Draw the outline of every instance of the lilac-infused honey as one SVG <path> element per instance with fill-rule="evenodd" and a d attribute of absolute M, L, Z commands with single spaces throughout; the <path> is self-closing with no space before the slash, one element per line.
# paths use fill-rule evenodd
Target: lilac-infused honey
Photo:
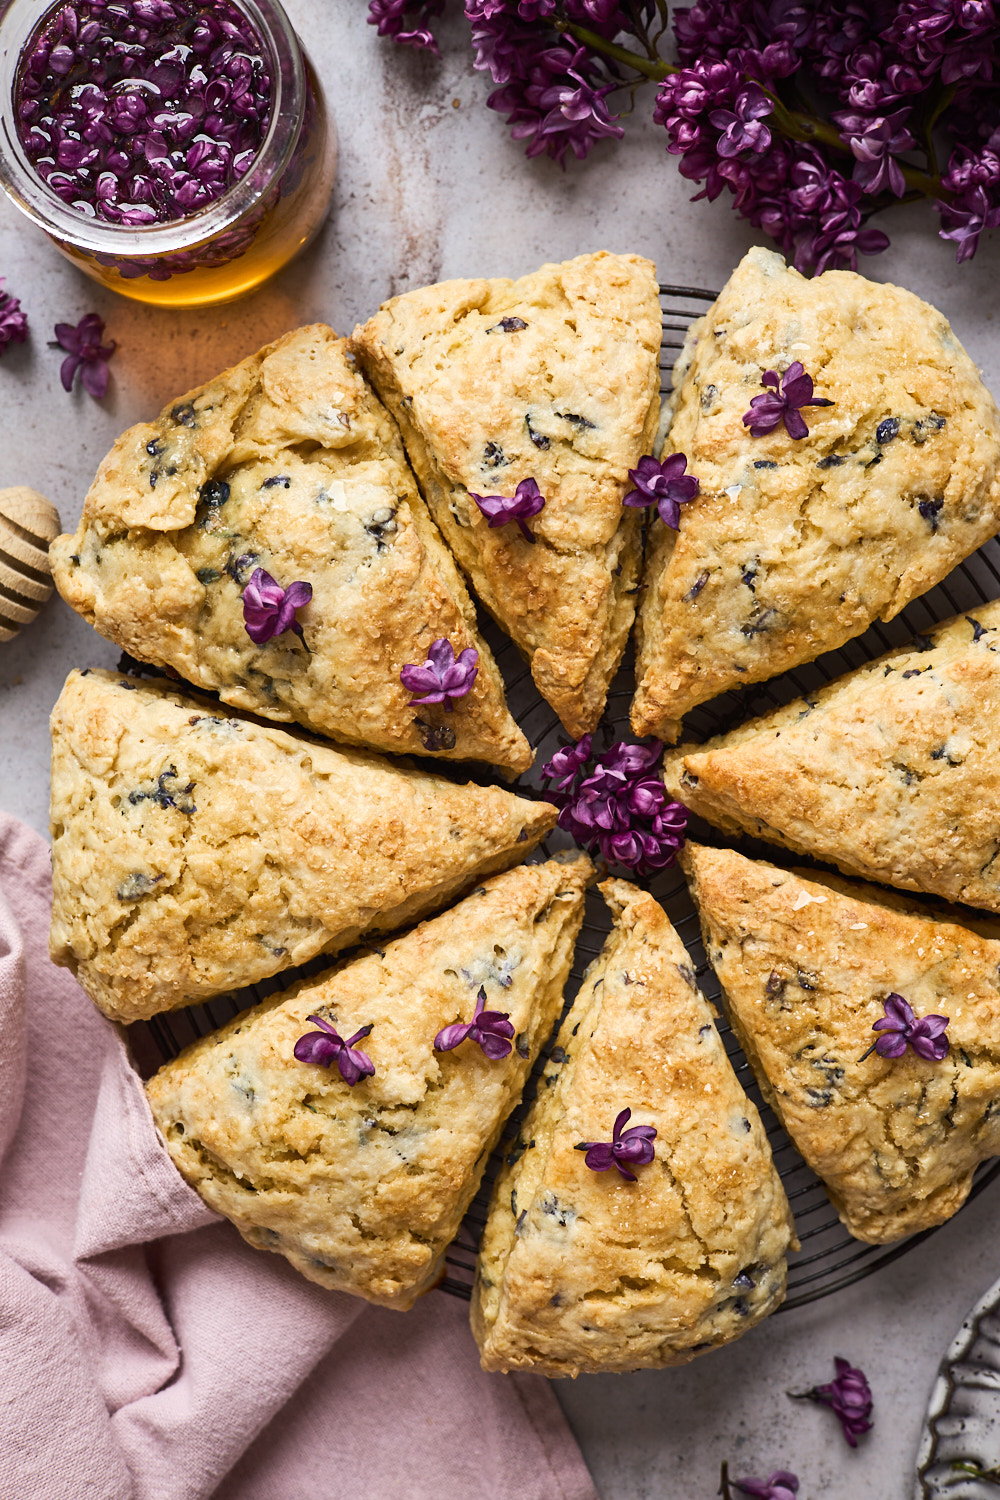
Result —
<path fill-rule="evenodd" d="M 332 183 L 334 151 L 319 87 L 280 6 L 273 0 L 70 0 L 51 6 L 39 20 L 36 6 L 24 27 L 25 5 L 15 0 L 1 25 L 9 31 L 12 13 L 20 13 L 24 30 L 8 109 L 22 160 L 36 180 L 33 189 L 14 197 L 86 271 L 131 296 L 178 305 L 226 300 L 248 290 L 290 258 L 322 222 Z M 5 186 L 16 189 L 5 159 Z"/>

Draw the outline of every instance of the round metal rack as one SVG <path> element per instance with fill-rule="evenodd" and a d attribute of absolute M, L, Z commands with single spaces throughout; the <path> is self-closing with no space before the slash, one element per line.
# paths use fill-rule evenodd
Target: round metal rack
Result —
<path fill-rule="evenodd" d="M 891 1245 L 869 1245 L 853 1239 L 842 1226 L 821 1182 L 803 1161 L 762 1096 L 749 1065 L 724 1017 L 719 986 L 702 947 L 697 915 L 680 872 L 672 868 L 644 884 L 664 907 L 690 953 L 702 990 L 716 1011 L 718 1028 L 739 1079 L 760 1112 L 792 1208 L 801 1249 L 789 1258 L 788 1296 L 779 1311 L 789 1311 L 848 1287 L 912 1249 L 936 1231 L 930 1230 Z M 1000 547 L 993 539 L 888 625 L 875 624 L 861 637 L 807 665 L 718 698 L 696 709 L 685 721 L 685 738 L 700 740 L 737 726 L 748 718 L 815 691 L 824 684 L 924 632 L 936 622 L 1000 597 Z M 322 957 L 236 995 L 220 997 L 209 1004 L 163 1014 L 128 1029 L 139 1069 L 147 1074 L 198 1037 L 218 1028 L 238 1013 L 297 980 L 321 972 L 331 961 Z M 535 767 L 521 779 L 518 791 L 542 794 L 540 767 L 567 738 L 550 706 L 536 693 L 530 672 L 511 641 L 485 618 L 480 625 L 503 673 L 510 708 L 536 753 Z M 547 1048 L 536 1065 L 523 1102 L 510 1121 L 457 1237 L 446 1255 L 446 1271 L 439 1290 L 468 1300 L 474 1277 L 475 1259 L 494 1180 L 536 1086 L 547 1057 Z M 718 294 L 703 289 L 666 285 L 660 287 L 663 316 L 661 375 L 663 394 L 669 393 L 671 368 L 692 322 Z M 587 967 L 599 952 L 611 924 L 607 909 L 597 893 L 590 893 L 565 1000 L 571 1005 Z M 632 658 L 628 656 L 614 681 L 597 738 L 600 745 L 631 737 L 627 713 L 634 688 Z M 735 845 L 749 856 L 781 861 L 788 858 L 771 846 L 744 839 Z M 976 1173 L 970 1199 L 985 1189 L 1000 1172 L 1000 1160 L 983 1164 Z M 507 785 L 483 771 L 439 765 L 444 774 Z M 700 841 L 719 843 L 718 832 L 695 818 L 689 831 Z M 558 831 L 543 846 L 537 858 L 571 842 Z M 813 862 L 796 858 L 797 866 Z"/>

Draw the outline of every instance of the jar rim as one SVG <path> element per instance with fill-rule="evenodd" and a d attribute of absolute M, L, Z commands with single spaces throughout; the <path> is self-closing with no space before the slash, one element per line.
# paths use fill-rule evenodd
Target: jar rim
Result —
<path fill-rule="evenodd" d="M 253 23 L 270 54 L 272 86 L 271 118 L 263 141 L 247 173 L 216 199 L 194 213 L 163 223 L 127 226 L 88 217 L 63 202 L 36 173 L 18 137 L 14 102 L 18 70 L 25 44 L 58 0 L 39 13 L 38 0 L 10 0 L 5 10 L 0 0 L 0 184 L 17 207 L 45 232 L 83 251 L 122 258 L 159 256 L 193 248 L 238 224 L 262 199 L 284 172 L 296 146 L 304 118 L 307 86 L 303 56 L 298 39 L 279 0 L 231 0 Z"/>

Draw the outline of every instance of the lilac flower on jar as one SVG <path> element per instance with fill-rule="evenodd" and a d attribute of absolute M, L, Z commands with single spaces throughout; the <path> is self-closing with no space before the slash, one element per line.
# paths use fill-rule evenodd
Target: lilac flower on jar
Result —
<path fill-rule="evenodd" d="M 292 582 L 287 589 L 281 587 L 269 572 L 258 567 L 253 572 L 243 591 L 243 609 L 246 632 L 258 646 L 290 630 L 304 640 L 302 627 L 296 617 L 296 612 L 310 602 L 313 592 L 312 585 L 304 581 Z"/>
<path fill-rule="evenodd" d="M 658 1134 L 654 1126 L 638 1126 L 624 1129 L 631 1116 L 631 1110 L 626 1108 L 618 1114 L 613 1127 L 611 1143 L 587 1142 L 578 1143 L 574 1149 L 585 1152 L 585 1164 L 593 1172 L 603 1172 L 616 1167 L 622 1178 L 633 1183 L 638 1180 L 630 1168 L 651 1164 L 655 1154 L 653 1142 Z"/>
<path fill-rule="evenodd" d="M 0 277 L 0 356 L 13 343 L 24 343 L 28 335 L 28 319 L 21 307 L 19 299 L 3 290 L 6 278 Z"/>
<path fill-rule="evenodd" d="M 306 1018 L 321 1029 L 315 1032 L 306 1033 L 296 1041 L 292 1054 L 298 1061 L 328 1068 L 335 1062 L 344 1081 L 353 1086 L 364 1078 L 375 1074 L 375 1066 L 367 1053 L 356 1048 L 355 1044 L 369 1035 L 373 1029 L 372 1023 L 363 1027 L 347 1040 L 343 1039 L 334 1027 L 314 1013 Z"/>
<path fill-rule="evenodd" d="M 699 491 L 699 479 L 685 472 L 687 460 L 685 454 L 675 453 L 660 462 L 649 456 L 641 458 L 636 468 L 629 471 L 629 478 L 636 487 L 624 496 L 623 505 L 635 508 L 656 504 L 661 521 L 673 529 L 678 529 L 680 522 L 680 506 L 694 499 Z"/>
<path fill-rule="evenodd" d="M 114 341 L 107 345 L 101 344 L 105 323 L 95 312 L 84 316 L 76 326 L 63 323 L 55 325 L 56 344 L 68 354 L 60 366 L 60 380 L 67 393 L 72 390 L 75 377 L 79 370 L 82 385 L 94 399 L 102 399 L 106 394 L 109 376 L 108 362 L 118 347 Z"/>
<path fill-rule="evenodd" d="M 918 1019 L 909 1003 L 900 995 L 894 992 L 888 996 L 884 1004 L 885 1014 L 874 1023 L 872 1029 L 882 1033 L 859 1061 L 864 1061 L 873 1051 L 883 1058 L 895 1059 L 904 1056 L 908 1046 L 924 1060 L 940 1062 L 947 1055 L 950 1045 L 944 1034 L 949 1023 L 949 1017 L 933 1014 Z"/>
<path fill-rule="evenodd" d="M 489 1060 L 495 1061 L 503 1059 L 511 1053 L 515 1030 L 508 1013 L 486 1010 L 486 993 L 484 987 L 480 987 L 472 1020 L 464 1023 L 460 1022 L 447 1026 L 438 1032 L 435 1038 L 434 1047 L 436 1051 L 450 1051 L 462 1044 L 465 1040 L 472 1040 Z"/>
<path fill-rule="evenodd" d="M 761 121 L 773 111 L 773 103 L 756 83 L 752 83 L 737 96 L 733 110 L 717 109 L 710 112 L 709 121 L 715 128 L 723 132 L 716 144 L 717 153 L 723 158 L 735 156 L 744 151 L 761 153 L 771 145 L 771 131 Z"/>
<path fill-rule="evenodd" d="M 527 524 L 528 520 L 541 512 L 546 502 L 534 478 L 526 478 L 517 485 L 513 498 L 496 495 L 482 496 L 470 491 L 470 495 L 480 511 L 487 518 L 490 529 L 499 528 L 511 522 L 516 523 L 527 542 L 534 543 L 535 539 Z"/>
<path fill-rule="evenodd" d="M 834 404 L 831 400 L 813 397 L 814 383 L 812 377 L 806 374 L 802 362 L 794 361 L 780 379 L 775 371 L 769 370 L 762 375 L 761 382 L 767 389 L 766 393 L 751 399 L 751 410 L 741 418 L 754 438 L 770 434 L 782 421 L 790 438 L 799 439 L 807 437 L 809 430 L 800 409 L 809 406 L 827 407 Z"/>
<path fill-rule="evenodd" d="M 478 672 L 478 652 L 473 648 L 466 648 L 456 656 L 453 645 L 445 638 L 437 638 L 428 649 L 428 659 L 422 665 L 406 664 L 399 674 L 403 686 L 412 693 L 423 695 L 411 698 L 411 705 L 442 703 L 447 711 L 453 711 L 455 699 L 466 695 L 471 691 Z"/>

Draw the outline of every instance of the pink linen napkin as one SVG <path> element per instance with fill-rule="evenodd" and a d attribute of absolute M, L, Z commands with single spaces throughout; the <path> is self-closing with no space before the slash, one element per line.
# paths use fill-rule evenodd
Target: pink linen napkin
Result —
<path fill-rule="evenodd" d="M 5 1500 L 314 1500 L 468 1500 L 596 1500 L 596 1493 L 548 1382 L 533 1376 L 487 1376 L 480 1371 L 464 1304 L 435 1291 L 407 1314 L 387 1312 L 307 1283 L 279 1257 L 254 1251 L 184 1183 L 158 1140 L 145 1097 L 117 1029 L 97 1012 L 70 976 L 48 962 L 49 863 L 47 846 L 36 834 L 0 812 L 0 1487 Z"/>

